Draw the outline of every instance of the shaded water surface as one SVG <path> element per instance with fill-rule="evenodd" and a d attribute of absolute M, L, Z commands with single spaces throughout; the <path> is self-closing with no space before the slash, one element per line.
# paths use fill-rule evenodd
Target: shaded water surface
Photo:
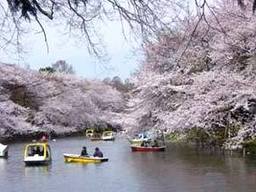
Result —
<path fill-rule="evenodd" d="M 87 191 L 104 192 L 108 191 L 129 192 L 206 192 L 239 192 L 256 191 L 256 160 L 237 157 L 229 157 L 221 155 L 199 152 L 193 149 L 187 147 L 169 146 L 166 152 L 152 153 L 147 153 L 131 152 L 128 144 L 125 139 L 118 139 L 113 142 L 92 142 L 79 137 L 75 138 L 62 139 L 50 143 L 53 155 L 53 160 L 51 165 L 47 167 L 25 167 L 23 161 L 23 155 L 24 143 L 11 144 L 9 151 L 10 157 L 6 160 L 0 158 L 0 192 L 53 192 L 57 191 L 62 192 L 74 192 Z M 62 153 L 79 153 L 83 145 L 87 146 L 88 150 L 91 154 L 96 146 L 100 147 L 105 156 L 109 157 L 109 162 L 98 164 L 90 164 L 86 165 L 78 164 L 65 164 Z"/>

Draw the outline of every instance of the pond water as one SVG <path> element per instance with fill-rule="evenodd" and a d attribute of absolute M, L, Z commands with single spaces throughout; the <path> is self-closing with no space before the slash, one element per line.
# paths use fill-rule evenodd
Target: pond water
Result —
<path fill-rule="evenodd" d="M 3 192 L 65 192 L 95 191 L 100 192 L 112 191 L 125 192 L 202 192 L 245 192 L 256 192 L 256 160 L 247 158 L 227 156 L 200 152 L 192 148 L 179 146 L 169 145 L 166 152 L 147 153 L 135 152 L 131 152 L 128 142 L 123 138 L 119 138 L 115 141 L 106 142 L 102 141 L 92 142 L 81 137 L 60 139 L 55 142 L 50 142 L 53 155 L 53 160 L 51 166 L 37 167 L 25 167 L 23 160 L 23 152 L 25 143 L 9 144 L 9 159 L 0 159 L 0 191 Z M 73 164 L 64 162 L 63 153 L 80 153 L 81 146 L 87 146 L 88 152 L 93 153 L 95 146 L 99 147 L 103 152 L 105 156 L 109 157 L 109 161 L 99 164 Z"/>

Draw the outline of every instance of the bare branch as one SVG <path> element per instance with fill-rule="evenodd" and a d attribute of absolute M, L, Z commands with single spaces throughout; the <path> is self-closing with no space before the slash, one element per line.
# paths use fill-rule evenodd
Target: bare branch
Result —
<path fill-rule="evenodd" d="M 43 26 L 39 20 L 37 16 L 35 16 L 35 19 L 40 27 L 42 31 L 44 36 L 44 40 L 46 45 L 47 52 L 49 53 L 49 47 L 47 39 L 47 36 L 45 30 Z"/>
<path fill-rule="evenodd" d="M 33 0 L 32 2 L 34 3 L 36 7 L 42 14 L 46 16 L 50 19 L 52 20 L 53 18 L 53 14 L 54 12 L 53 11 L 55 3 L 53 0 L 51 0 L 52 4 L 50 13 L 49 13 L 43 9 L 41 7 L 37 1 L 38 0 Z M 38 18 L 37 19 L 38 21 Z"/>

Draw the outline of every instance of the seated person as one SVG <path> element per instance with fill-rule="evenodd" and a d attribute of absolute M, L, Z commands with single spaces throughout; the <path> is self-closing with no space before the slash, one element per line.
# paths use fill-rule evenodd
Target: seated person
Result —
<path fill-rule="evenodd" d="M 147 141 L 143 141 L 141 144 L 142 147 L 148 147 L 149 146 L 149 142 Z"/>
<path fill-rule="evenodd" d="M 95 151 L 93 155 L 95 157 L 103 157 L 103 154 L 97 146 L 95 149 Z"/>
<path fill-rule="evenodd" d="M 159 147 L 159 145 L 157 141 L 158 140 L 154 140 L 153 145 L 152 143 L 152 147 Z"/>
<path fill-rule="evenodd" d="M 87 149 L 84 145 L 83 147 L 80 155 L 83 156 L 89 156 L 87 152 Z"/>
<path fill-rule="evenodd" d="M 44 150 L 42 146 L 40 149 L 39 156 L 44 156 Z"/>
<path fill-rule="evenodd" d="M 39 146 L 37 146 L 36 149 L 35 154 L 36 154 L 40 156 L 41 156 L 41 151 Z"/>
<path fill-rule="evenodd" d="M 34 156 L 35 152 L 35 149 L 31 147 L 28 149 L 28 156 Z"/>

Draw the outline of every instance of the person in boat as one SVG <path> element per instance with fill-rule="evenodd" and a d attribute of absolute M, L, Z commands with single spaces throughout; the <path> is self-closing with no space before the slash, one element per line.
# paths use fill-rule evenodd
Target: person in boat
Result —
<path fill-rule="evenodd" d="M 84 145 L 81 152 L 81 156 L 89 156 L 87 152 L 87 149 Z"/>
<path fill-rule="evenodd" d="M 152 147 L 159 147 L 158 141 L 155 139 L 153 142 Z"/>
<path fill-rule="evenodd" d="M 43 147 L 40 147 L 40 149 L 39 156 L 43 156 L 44 155 L 44 151 Z"/>
<path fill-rule="evenodd" d="M 28 156 L 34 156 L 36 153 L 36 149 L 37 148 L 33 147 L 34 148 L 30 147 L 28 152 Z"/>
<path fill-rule="evenodd" d="M 40 147 L 38 145 L 35 150 L 35 154 L 38 154 L 39 156 L 40 152 Z"/>
<path fill-rule="evenodd" d="M 149 146 L 149 142 L 148 141 L 144 141 L 141 143 L 141 147 L 148 147 Z"/>
<path fill-rule="evenodd" d="M 41 142 L 47 142 L 48 140 L 48 135 L 43 135 L 40 139 Z"/>
<path fill-rule="evenodd" d="M 93 155 L 95 157 L 103 157 L 103 154 L 97 146 L 95 149 L 95 151 Z"/>

